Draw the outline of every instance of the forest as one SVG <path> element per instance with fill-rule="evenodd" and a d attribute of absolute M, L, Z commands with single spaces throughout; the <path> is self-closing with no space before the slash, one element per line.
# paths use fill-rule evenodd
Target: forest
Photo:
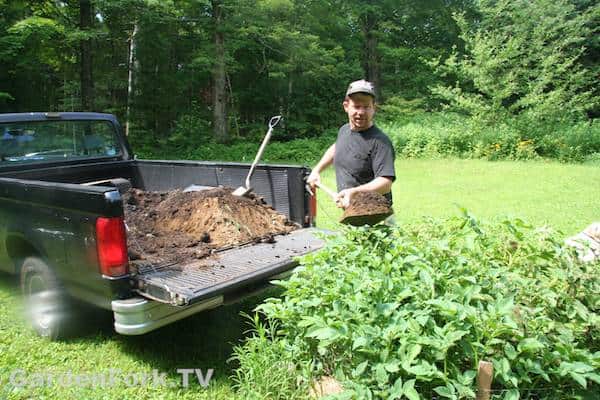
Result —
<path fill-rule="evenodd" d="M 394 0 L 97 0 L 35 1 L 0 0 L 0 112 L 58 111 L 92 111 L 116 113 L 133 142 L 154 148 L 159 144 L 191 148 L 204 143 L 229 144 L 242 142 L 264 133 L 265 124 L 272 115 L 281 114 L 285 118 L 276 140 L 313 138 L 339 126 L 346 119 L 340 106 L 348 82 L 362 78 L 375 82 L 381 119 L 392 121 L 419 113 L 455 113 L 480 137 L 494 127 L 509 125 L 511 140 L 520 143 L 532 140 L 535 154 L 559 158 L 556 134 L 564 137 L 565 126 L 575 126 L 579 136 L 566 145 L 584 147 L 583 155 L 600 153 L 600 135 L 595 119 L 599 114 L 598 64 L 600 47 L 598 32 L 600 8 L 594 0 L 428 0 L 418 1 Z M 469 138 L 468 153 L 476 152 L 476 144 Z M 394 143 L 402 151 L 403 139 Z"/>

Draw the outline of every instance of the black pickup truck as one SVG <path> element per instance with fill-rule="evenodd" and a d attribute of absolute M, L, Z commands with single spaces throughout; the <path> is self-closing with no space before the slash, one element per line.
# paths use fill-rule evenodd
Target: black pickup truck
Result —
<path fill-rule="evenodd" d="M 133 266 L 128 257 L 123 201 L 119 182 L 128 182 L 132 187 L 147 191 L 162 191 L 187 188 L 191 185 L 237 187 L 243 184 L 248 168 L 246 164 L 188 161 L 136 160 L 115 117 L 109 114 L 91 113 L 23 113 L 19 114 L 0 114 L 0 271 L 18 274 L 33 326 L 40 335 L 55 339 L 71 334 L 69 330 L 78 314 L 70 311 L 82 303 L 113 311 L 115 329 L 119 334 L 132 335 L 143 334 L 185 317 L 241 298 L 266 286 L 270 280 L 285 276 L 297 263 L 294 257 L 319 249 L 323 244 L 314 227 L 314 199 L 305 189 L 305 178 L 309 171 L 304 167 L 284 165 L 259 165 L 252 178 L 253 190 L 277 210 L 303 227 L 286 235 L 277 236 L 275 242 L 242 245 L 219 252 L 210 262 L 203 260 L 202 268 L 170 262 Z"/>

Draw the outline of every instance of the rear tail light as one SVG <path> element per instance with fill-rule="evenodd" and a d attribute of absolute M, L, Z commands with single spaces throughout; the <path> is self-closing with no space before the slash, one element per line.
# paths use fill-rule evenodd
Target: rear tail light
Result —
<path fill-rule="evenodd" d="M 123 217 L 114 217 L 110 218 L 100 217 L 96 221 L 96 233 L 97 251 L 100 268 L 101 273 L 106 276 L 115 277 L 124 275 L 128 273 L 128 261 L 126 237 L 124 222 Z"/>

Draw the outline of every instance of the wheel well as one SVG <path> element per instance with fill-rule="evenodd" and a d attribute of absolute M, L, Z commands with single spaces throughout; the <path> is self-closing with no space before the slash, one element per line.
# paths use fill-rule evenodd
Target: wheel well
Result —
<path fill-rule="evenodd" d="M 35 256 L 39 257 L 40 255 L 39 251 L 30 243 L 26 240 L 17 236 L 11 236 L 7 238 L 6 245 L 7 253 L 13 265 L 13 269 L 16 274 L 20 273 L 20 269 L 25 258 L 31 256 Z"/>

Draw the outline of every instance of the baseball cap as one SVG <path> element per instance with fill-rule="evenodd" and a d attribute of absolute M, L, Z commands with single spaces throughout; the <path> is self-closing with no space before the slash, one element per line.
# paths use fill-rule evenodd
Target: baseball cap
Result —
<path fill-rule="evenodd" d="M 352 82 L 349 85 L 345 96 L 349 96 L 356 93 L 365 93 L 375 97 L 375 91 L 374 87 L 372 83 L 363 79 Z"/>

